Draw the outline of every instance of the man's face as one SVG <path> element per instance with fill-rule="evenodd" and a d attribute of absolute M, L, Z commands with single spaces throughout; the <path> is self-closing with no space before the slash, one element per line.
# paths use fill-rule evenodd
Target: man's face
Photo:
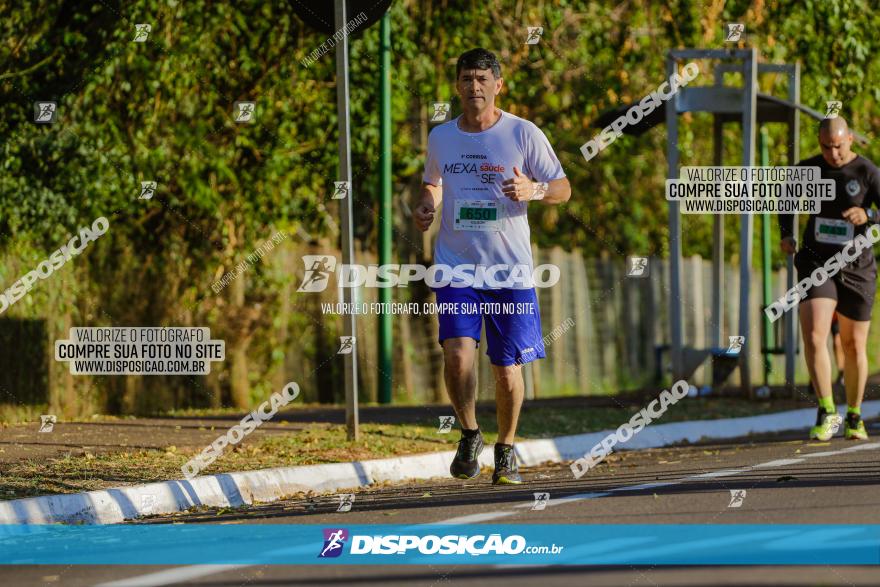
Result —
<path fill-rule="evenodd" d="M 468 111 L 481 112 L 494 105 L 495 96 L 500 92 L 503 82 L 502 78 L 495 78 L 491 69 L 480 70 L 476 69 L 462 69 L 459 74 L 456 86 L 464 110 Z"/>
<path fill-rule="evenodd" d="M 851 146 L 853 139 L 852 133 L 846 132 L 820 132 L 819 139 L 822 154 L 827 163 L 834 167 L 839 167 L 845 164 L 851 156 Z"/>

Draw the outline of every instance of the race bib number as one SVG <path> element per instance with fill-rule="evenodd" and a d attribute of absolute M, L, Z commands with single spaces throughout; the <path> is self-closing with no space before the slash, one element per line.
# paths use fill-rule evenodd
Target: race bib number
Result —
<path fill-rule="evenodd" d="M 845 245 L 852 241 L 854 237 L 854 225 L 847 221 L 817 217 L 815 220 L 815 238 L 817 242 L 822 243 L 840 245 Z"/>
<path fill-rule="evenodd" d="M 454 230 L 489 231 L 496 232 L 501 230 L 500 211 L 497 200 L 455 200 L 455 209 Z"/>

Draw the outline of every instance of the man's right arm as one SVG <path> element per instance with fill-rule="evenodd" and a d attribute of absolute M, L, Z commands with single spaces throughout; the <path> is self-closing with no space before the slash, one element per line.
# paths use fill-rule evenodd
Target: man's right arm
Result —
<path fill-rule="evenodd" d="M 794 220 L 795 216 L 792 214 L 778 214 L 778 220 L 780 229 L 781 247 L 784 253 L 791 255 L 797 253 L 797 239 L 794 233 Z M 806 162 L 802 160 L 795 165 L 799 166 L 803 166 Z"/>
<path fill-rule="evenodd" d="M 421 195 L 413 214 L 416 225 L 423 232 L 428 230 L 433 222 L 435 212 L 442 202 L 442 187 L 425 182 L 423 181 Z"/>
<path fill-rule="evenodd" d="M 434 211 L 439 207 L 442 201 L 442 186 L 433 185 L 429 183 L 423 182 L 422 187 L 420 203 L 429 204 Z"/>
<path fill-rule="evenodd" d="M 791 255 L 797 253 L 797 241 L 794 235 L 793 224 L 794 226 L 794 215 L 790 214 L 779 214 L 779 220 L 781 240 L 781 248 L 784 253 Z"/>
<path fill-rule="evenodd" d="M 438 129 L 436 127 L 429 136 L 421 193 L 413 214 L 416 226 L 423 232 L 428 230 L 433 222 L 436 209 L 440 206 L 442 199 L 442 176 L 439 163 L 436 156 L 435 135 Z"/>

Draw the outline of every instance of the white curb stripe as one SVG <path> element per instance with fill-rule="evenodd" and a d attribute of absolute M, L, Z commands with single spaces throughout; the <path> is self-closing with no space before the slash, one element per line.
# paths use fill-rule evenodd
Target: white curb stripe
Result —
<path fill-rule="evenodd" d="M 656 482 L 639 484 L 637 485 L 611 489 L 610 491 L 634 491 L 658 488 L 659 487 L 663 487 L 672 486 L 680 484 L 680 481 L 668 481 L 666 482 Z"/>
<path fill-rule="evenodd" d="M 168 585 L 240 568 L 246 568 L 254 565 L 198 565 L 173 568 L 148 574 L 99 584 L 95 587 L 158 587 Z"/>
<path fill-rule="evenodd" d="M 792 459 L 780 459 L 759 464 L 753 468 L 767 468 L 780 467 L 800 463 L 806 460 L 803 458 L 796 458 Z"/>
<path fill-rule="evenodd" d="M 599 498 L 612 495 L 611 490 L 604 492 L 594 492 L 582 494 L 578 494 L 561 498 L 553 498 L 548 502 L 547 507 L 562 505 L 573 502 Z M 521 504 L 513 507 L 522 508 L 531 508 L 534 504 Z"/>
<path fill-rule="evenodd" d="M 462 516 L 453 518 L 439 522 L 433 522 L 430 524 L 441 524 L 445 525 L 452 524 L 470 524 L 483 522 L 517 514 L 514 512 L 505 512 L 499 511 L 497 512 L 488 512 Z"/>
<path fill-rule="evenodd" d="M 865 450 L 872 450 L 880 447 L 880 442 L 874 442 L 872 443 L 864 444 L 860 444 L 849 447 L 842 449 L 842 452 L 849 452 Z"/>
<path fill-rule="evenodd" d="M 841 450 L 831 451 L 826 451 L 814 453 L 804 454 L 801 456 L 804 458 L 812 458 L 829 456 L 833 456 L 845 453 L 841 448 Z"/>
<path fill-rule="evenodd" d="M 732 476 L 749 470 L 753 467 L 748 467 L 732 470 L 723 470 L 700 474 L 688 477 L 686 479 L 690 480 L 720 478 Z"/>

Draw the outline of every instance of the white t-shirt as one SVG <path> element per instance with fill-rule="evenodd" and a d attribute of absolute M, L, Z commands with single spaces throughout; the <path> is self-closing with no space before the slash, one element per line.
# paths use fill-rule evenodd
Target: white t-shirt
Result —
<path fill-rule="evenodd" d="M 537 182 L 547 182 L 565 177 L 565 173 L 547 138 L 534 123 L 501 110 L 501 117 L 493 126 L 481 132 L 466 132 L 457 127 L 460 117 L 436 127 L 430 132 L 427 157 L 423 182 L 442 187 L 443 200 L 440 230 L 435 249 L 434 263 L 453 267 L 463 264 L 484 265 L 527 265 L 529 277 L 533 271 L 527 210 L 528 202 L 513 202 L 502 193 L 502 181 L 515 177 L 513 167 L 517 167 L 523 175 Z M 495 271 L 495 282 L 508 281 L 508 272 Z M 478 283 L 473 286 L 480 289 L 493 289 L 492 285 Z M 454 276 L 452 281 L 462 281 Z"/>

